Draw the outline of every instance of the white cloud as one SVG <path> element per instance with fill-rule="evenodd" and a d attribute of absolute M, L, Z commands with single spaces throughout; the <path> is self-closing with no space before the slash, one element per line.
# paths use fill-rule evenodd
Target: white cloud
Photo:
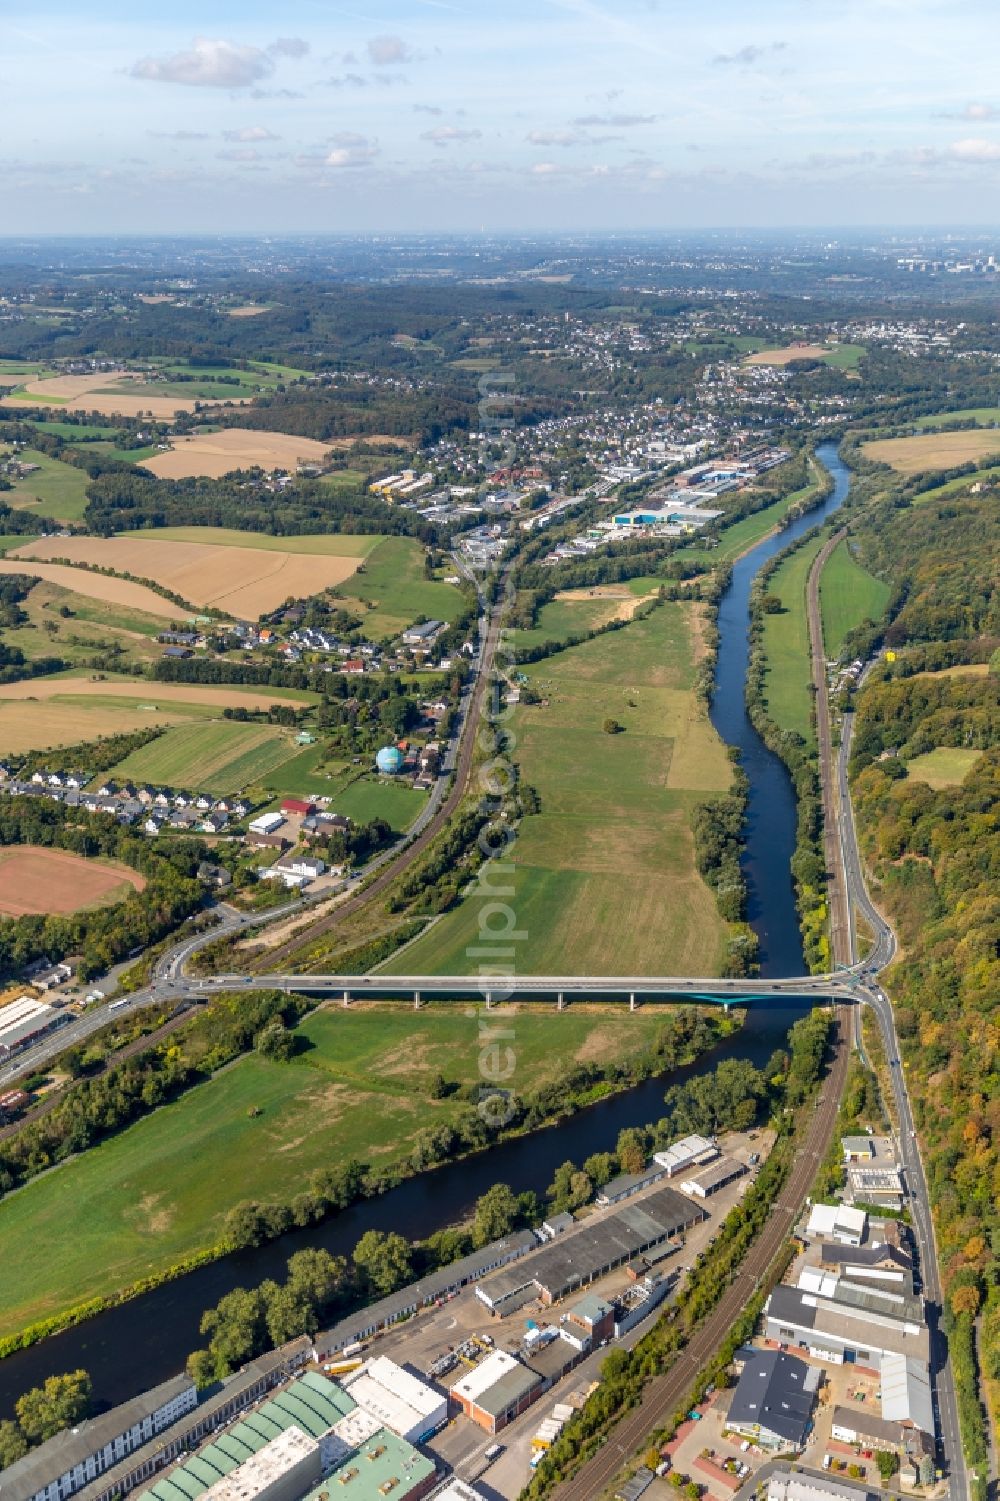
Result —
<path fill-rule="evenodd" d="M 417 103 L 412 106 L 414 112 L 426 114 L 433 117 L 440 117 L 444 112 L 441 107 Z"/>
<path fill-rule="evenodd" d="M 223 138 L 229 141 L 249 143 L 275 140 L 280 139 L 272 131 L 260 126 L 253 126 L 223 131 Z"/>
<path fill-rule="evenodd" d="M 356 73 L 348 73 L 340 76 L 333 76 L 325 80 L 325 85 L 334 89 L 353 88 L 364 88 L 368 86 L 368 79 Z"/>
<path fill-rule="evenodd" d="M 175 131 L 165 131 L 147 130 L 146 134 L 150 137 L 178 141 L 188 141 L 205 140 L 209 138 L 206 132 L 179 129 Z"/>
<path fill-rule="evenodd" d="M 951 154 L 960 160 L 970 162 L 987 162 L 1000 161 L 1000 142 L 992 141 L 982 138 L 968 138 L 952 143 Z"/>
<path fill-rule="evenodd" d="M 787 50 L 787 44 L 783 42 L 775 42 L 765 46 L 753 45 L 748 45 L 732 53 L 719 53 L 711 61 L 716 65 L 724 65 L 750 66 L 769 55 Z"/>
<path fill-rule="evenodd" d="M 482 132 L 477 129 L 465 129 L 453 126 L 440 126 L 421 133 L 421 139 L 432 142 L 435 146 L 444 148 L 453 143 L 462 143 L 482 138 Z"/>
<path fill-rule="evenodd" d="M 379 151 L 377 143 L 362 135 L 350 132 L 342 132 L 332 138 L 332 149 L 325 159 L 325 165 L 340 169 L 361 166 L 374 160 Z"/>
<path fill-rule="evenodd" d="M 531 144 L 542 147 L 556 146 L 569 147 L 588 139 L 575 130 L 533 130 L 528 132 L 526 139 Z"/>
<path fill-rule="evenodd" d="M 367 50 L 370 61 L 377 66 L 393 66 L 411 61 L 413 56 L 411 49 L 398 35 L 378 35 L 367 42 Z"/>
<path fill-rule="evenodd" d="M 189 50 L 162 57 L 148 57 L 138 60 L 130 70 L 131 76 L 149 81 L 176 83 L 191 86 L 233 89 L 248 87 L 270 77 L 275 67 L 274 57 L 302 57 L 308 50 L 308 44 L 296 38 L 280 38 L 265 49 L 249 45 L 242 45 L 222 39 L 197 37 Z"/>
<path fill-rule="evenodd" d="M 302 58 L 310 52 L 309 44 L 304 39 L 292 37 L 293 38 L 278 38 L 267 47 L 268 52 L 277 56 L 284 56 L 296 59 Z"/>
<path fill-rule="evenodd" d="M 655 123 L 658 117 L 654 115 L 644 115 L 619 113 L 593 114 L 576 117 L 572 123 L 576 126 L 598 126 L 620 128 L 642 126 Z"/>
<path fill-rule="evenodd" d="M 941 112 L 938 118 L 984 122 L 1000 119 L 1000 111 L 995 106 L 981 102 L 971 102 L 959 111 Z"/>
<path fill-rule="evenodd" d="M 254 162 L 259 160 L 260 154 L 252 147 L 233 147 L 217 153 L 218 159 L 235 162 Z"/>

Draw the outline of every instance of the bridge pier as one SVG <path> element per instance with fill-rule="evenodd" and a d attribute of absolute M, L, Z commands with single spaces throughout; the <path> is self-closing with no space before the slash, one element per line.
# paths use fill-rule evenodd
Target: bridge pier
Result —
<path fill-rule="evenodd" d="M 565 999 L 563 991 L 557 994 L 557 1011 L 562 1012 L 565 1008 Z"/>
<path fill-rule="evenodd" d="M 488 991 L 485 994 L 485 1007 L 488 1012 L 492 1007 L 492 993 Z"/>
<path fill-rule="evenodd" d="M 349 991 L 345 990 L 342 997 L 342 1006 L 345 1008 L 349 1007 L 351 1000 L 351 995 Z"/>
<path fill-rule="evenodd" d="M 419 1010 L 422 1005 L 420 991 L 415 989 L 414 994 L 414 1009 Z"/>
<path fill-rule="evenodd" d="M 631 992 L 629 996 L 629 1008 L 630 1012 L 635 1012 L 636 1008 L 636 1000 L 635 993 Z"/>

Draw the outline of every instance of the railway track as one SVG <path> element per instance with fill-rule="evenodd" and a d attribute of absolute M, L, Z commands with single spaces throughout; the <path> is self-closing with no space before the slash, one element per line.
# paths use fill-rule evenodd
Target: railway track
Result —
<path fill-rule="evenodd" d="M 849 1008 L 837 1006 L 832 1037 L 832 1055 L 818 1101 L 796 1152 L 791 1171 L 764 1229 L 751 1246 L 733 1280 L 714 1309 L 670 1367 L 648 1384 L 639 1405 L 628 1413 L 602 1447 L 575 1475 L 558 1486 L 554 1494 L 561 1501 L 589 1501 L 600 1496 L 656 1428 L 665 1426 L 680 1404 L 686 1399 L 699 1371 L 707 1364 L 758 1289 L 793 1228 L 831 1138 L 846 1077 L 850 1047 Z"/>
<path fill-rule="evenodd" d="M 383 895 L 393 883 L 423 855 L 465 798 L 472 772 L 477 732 L 488 693 L 496 690 L 492 670 L 500 635 L 502 611 L 494 608 L 487 628 L 477 680 L 463 726 L 452 786 L 441 806 L 420 833 L 402 852 L 399 859 L 389 862 L 368 886 L 276 947 L 267 950 L 253 961 L 249 968 L 277 972 L 287 959 Z"/>

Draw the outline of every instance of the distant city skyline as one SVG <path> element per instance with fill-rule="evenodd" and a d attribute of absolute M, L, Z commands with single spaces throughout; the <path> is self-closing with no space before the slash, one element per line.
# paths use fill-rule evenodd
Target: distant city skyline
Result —
<path fill-rule="evenodd" d="M 500 8 L 473 0 L 383 0 L 379 3 L 288 0 L 279 7 L 256 0 L 177 0 L 167 8 L 118 0 L 43 0 L 31 13 L 3 18 L 0 84 L 5 103 L 0 234 L 374 232 L 533 231 L 915 224 L 944 227 L 995 221 L 1000 197 L 1000 90 L 994 69 L 1000 23 L 992 0 L 604 0 L 516 0 Z"/>

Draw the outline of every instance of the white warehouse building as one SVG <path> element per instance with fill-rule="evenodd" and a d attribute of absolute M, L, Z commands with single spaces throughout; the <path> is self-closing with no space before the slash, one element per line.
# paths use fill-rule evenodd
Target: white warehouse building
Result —
<path fill-rule="evenodd" d="M 447 1423 L 448 1405 L 447 1396 L 384 1355 L 367 1360 L 355 1373 L 342 1378 L 341 1383 L 355 1401 L 369 1413 L 378 1418 L 379 1423 L 410 1443 L 420 1443 Z"/>

